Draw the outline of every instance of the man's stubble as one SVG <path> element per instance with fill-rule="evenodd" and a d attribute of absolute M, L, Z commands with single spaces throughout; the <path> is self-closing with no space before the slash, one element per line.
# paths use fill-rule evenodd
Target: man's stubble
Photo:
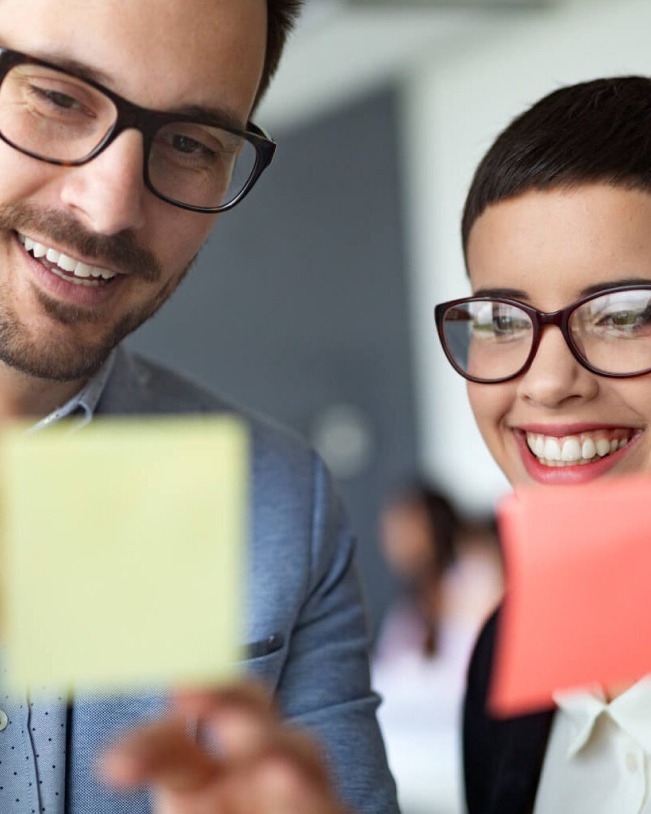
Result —
<path fill-rule="evenodd" d="M 85 380 L 99 369 L 119 342 L 155 314 L 168 299 L 186 275 L 196 259 L 196 255 L 179 275 L 171 278 L 160 290 L 155 287 L 162 275 L 160 265 L 152 253 L 139 246 L 130 231 L 113 236 L 105 236 L 88 233 L 75 221 L 57 212 L 40 212 L 32 207 L 16 203 L 0 208 L 0 232 L 13 239 L 13 232 L 36 233 L 44 243 L 48 237 L 99 266 L 111 268 L 138 277 L 152 286 L 156 293 L 137 308 L 127 310 L 111 325 L 105 326 L 102 310 L 76 306 L 54 298 L 34 286 L 33 293 L 44 316 L 44 322 L 50 322 L 54 329 L 50 337 L 34 331 L 20 319 L 5 276 L 0 268 L 0 361 L 30 376 L 57 381 Z M 98 325 L 97 341 L 80 343 L 74 337 L 74 325 Z"/>

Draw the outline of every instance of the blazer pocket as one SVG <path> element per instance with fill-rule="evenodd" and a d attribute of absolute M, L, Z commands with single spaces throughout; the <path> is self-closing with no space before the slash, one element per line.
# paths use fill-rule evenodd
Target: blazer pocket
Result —
<path fill-rule="evenodd" d="M 246 661 L 266 657 L 281 650 L 285 644 L 285 636 L 278 631 L 263 639 L 248 643 L 244 647 L 244 657 Z"/>

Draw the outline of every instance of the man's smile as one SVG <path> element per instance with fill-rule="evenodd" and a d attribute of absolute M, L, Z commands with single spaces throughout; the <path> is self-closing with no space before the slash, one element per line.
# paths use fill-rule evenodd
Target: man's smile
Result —
<path fill-rule="evenodd" d="M 95 287 L 105 284 L 119 276 L 117 272 L 104 268 L 85 263 L 22 234 L 17 232 L 18 239 L 25 249 L 30 254 L 52 273 L 73 284 L 90 287 Z"/>

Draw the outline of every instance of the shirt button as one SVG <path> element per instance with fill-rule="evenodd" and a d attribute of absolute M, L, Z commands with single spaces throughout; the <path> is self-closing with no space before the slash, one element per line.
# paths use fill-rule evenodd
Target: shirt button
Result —
<path fill-rule="evenodd" d="M 7 714 L 2 710 L 0 710 L 0 732 L 5 730 L 9 724 L 9 720 Z"/>
<path fill-rule="evenodd" d="M 638 766 L 638 762 L 635 753 L 629 752 L 626 756 L 626 766 L 629 772 L 633 773 L 637 771 Z"/>

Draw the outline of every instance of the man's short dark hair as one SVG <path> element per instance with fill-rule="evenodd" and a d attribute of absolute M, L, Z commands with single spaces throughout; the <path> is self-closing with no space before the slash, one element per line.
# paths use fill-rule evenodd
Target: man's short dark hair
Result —
<path fill-rule="evenodd" d="M 287 38 L 294 25 L 304 0 L 267 0 L 268 18 L 266 56 L 260 84 L 256 98 L 256 106 L 268 88 L 271 80 L 277 70 Z"/>
<path fill-rule="evenodd" d="M 594 80 L 558 89 L 542 99 L 514 120 L 497 138 L 477 168 L 467 197 L 462 220 L 462 239 L 465 253 L 472 225 L 488 206 L 530 191 L 576 186 L 588 183 L 600 183 L 651 192 L 651 79 L 643 76 L 622 76 Z"/>

